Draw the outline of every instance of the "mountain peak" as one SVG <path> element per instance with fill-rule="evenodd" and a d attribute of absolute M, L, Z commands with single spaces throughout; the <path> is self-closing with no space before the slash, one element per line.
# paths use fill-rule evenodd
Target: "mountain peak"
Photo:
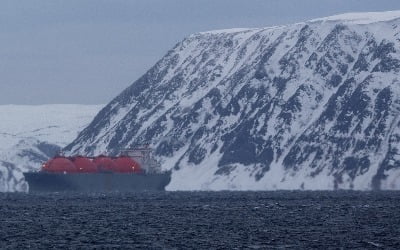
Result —
<path fill-rule="evenodd" d="M 332 21 L 333 22 L 338 21 L 347 23 L 358 24 L 367 24 L 394 20 L 400 18 L 400 11 L 398 10 L 396 11 L 374 12 L 360 12 L 348 13 L 340 14 L 311 20 L 308 22 L 328 22 Z"/>

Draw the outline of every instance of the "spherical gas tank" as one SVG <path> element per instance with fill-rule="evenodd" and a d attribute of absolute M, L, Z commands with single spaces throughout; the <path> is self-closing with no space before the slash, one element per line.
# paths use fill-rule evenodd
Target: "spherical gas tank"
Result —
<path fill-rule="evenodd" d="M 117 172 L 124 173 L 140 173 L 141 171 L 141 169 L 140 164 L 133 159 L 127 156 L 121 156 L 119 157 L 118 157 L 114 160 L 116 165 L 117 171 Z"/>
<path fill-rule="evenodd" d="M 73 162 L 68 158 L 66 157 L 58 156 L 52 159 L 51 159 L 44 164 L 42 170 L 47 172 L 56 173 L 76 173 L 77 171 L 77 169 Z"/>
<path fill-rule="evenodd" d="M 98 171 L 97 168 L 96 164 L 92 162 L 89 158 L 81 156 L 75 156 L 77 157 L 73 157 L 72 161 L 75 165 L 79 173 L 94 173 Z"/>
<path fill-rule="evenodd" d="M 96 166 L 99 172 L 116 172 L 116 165 L 113 160 L 112 158 L 105 156 L 100 155 L 93 160 L 93 162 Z"/>

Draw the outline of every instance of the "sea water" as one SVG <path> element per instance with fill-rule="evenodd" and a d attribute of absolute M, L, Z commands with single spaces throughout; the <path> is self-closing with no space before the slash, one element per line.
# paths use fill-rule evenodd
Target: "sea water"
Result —
<path fill-rule="evenodd" d="M 30 194 L 0 193 L 0 248 L 24 249 L 28 247 L 35 248 L 127 248 L 152 249 L 216 249 L 238 249 L 249 248 L 253 249 L 318 248 L 337 249 L 400 248 L 400 192 L 310 191 L 232 192 L 160 192 L 77 194 L 56 193 L 50 194 Z"/>

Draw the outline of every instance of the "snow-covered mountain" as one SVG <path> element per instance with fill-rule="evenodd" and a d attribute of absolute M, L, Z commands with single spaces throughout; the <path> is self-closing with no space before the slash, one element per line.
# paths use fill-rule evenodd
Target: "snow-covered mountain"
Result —
<path fill-rule="evenodd" d="M 75 138 L 80 130 L 87 126 L 102 106 L 98 105 L 42 105 L 38 106 L 16 105 L 0 105 L 0 115 L 1 119 L 0 128 L 0 192 L 9 191 L 27 191 L 27 185 L 21 172 L 38 170 L 43 162 L 52 157 Z"/>
<path fill-rule="evenodd" d="M 165 169 L 173 169 L 172 180 L 167 190 L 230 190 L 301 189 L 400 189 L 400 175 L 400 11 L 375 13 L 353 13 L 312 20 L 306 22 L 268 28 L 219 30 L 190 35 L 171 50 L 153 67 L 100 111 L 90 125 L 81 132 L 76 140 L 65 149 L 72 153 L 94 154 L 106 151 L 115 152 L 122 148 L 130 147 L 138 143 L 149 142 L 155 149 L 155 153 Z"/>

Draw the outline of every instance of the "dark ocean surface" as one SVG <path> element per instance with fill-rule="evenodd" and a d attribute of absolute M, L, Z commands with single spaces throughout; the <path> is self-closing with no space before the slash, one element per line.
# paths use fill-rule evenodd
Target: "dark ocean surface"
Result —
<path fill-rule="evenodd" d="M 337 192 L 277 191 L 275 192 L 184 192 L 84 194 L 27 194 L 5 193 L 0 194 L 0 247 L 13 249 L 38 248 L 97 248 L 180 249 L 298 249 L 306 248 L 342 249 L 400 249 L 400 192 L 363 192 L 343 191 Z"/>

